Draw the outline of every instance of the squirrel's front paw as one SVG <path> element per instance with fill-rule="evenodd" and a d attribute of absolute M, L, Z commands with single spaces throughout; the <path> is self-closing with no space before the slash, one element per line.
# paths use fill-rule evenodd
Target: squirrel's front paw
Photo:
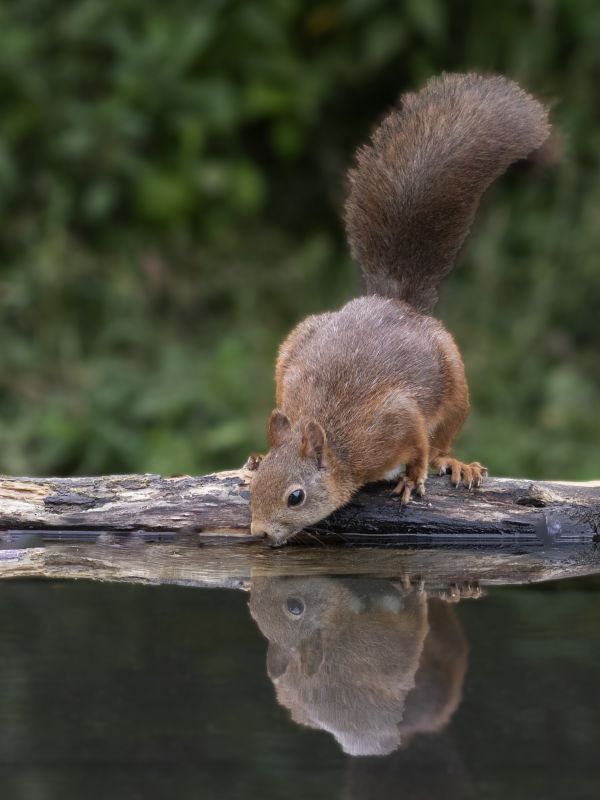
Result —
<path fill-rule="evenodd" d="M 395 586 L 403 591 L 404 594 L 414 593 L 421 594 L 425 592 L 425 583 L 424 578 L 420 575 L 413 575 L 403 574 L 400 579 L 392 581 Z"/>
<path fill-rule="evenodd" d="M 423 497 L 425 494 L 425 479 L 419 479 L 415 481 L 405 476 L 399 480 L 399 481 L 392 491 L 392 494 L 400 495 L 401 503 L 406 506 L 409 503 L 413 492 L 419 497 Z"/>
<path fill-rule="evenodd" d="M 251 454 L 243 465 L 242 470 L 244 474 L 244 479 L 246 483 L 250 484 L 256 472 L 257 471 L 264 456 L 259 454 Z"/>
<path fill-rule="evenodd" d="M 439 475 L 451 474 L 451 481 L 454 486 L 458 486 L 462 480 L 463 485 L 469 489 L 481 486 L 484 478 L 488 473 L 488 469 L 478 462 L 473 462 L 469 464 L 461 462 L 454 458 L 446 456 L 438 456 L 432 460 L 431 465 L 438 470 Z"/>
<path fill-rule="evenodd" d="M 263 455 L 259 454 L 251 454 L 248 458 L 243 467 L 243 469 L 250 471 L 255 471 L 259 468 L 260 464 L 264 457 Z"/>

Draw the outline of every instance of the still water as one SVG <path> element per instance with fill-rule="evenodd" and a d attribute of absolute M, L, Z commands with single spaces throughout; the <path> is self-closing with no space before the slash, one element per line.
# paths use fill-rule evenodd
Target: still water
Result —
<path fill-rule="evenodd" d="M 589 578 L 518 588 L 492 588 L 481 598 L 473 587 L 430 594 L 418 581 L 316 575 L 255 578 L 246 590 L 100 584 L 91 582 L 12 581 L 0 582 L 0 797 L 4 800 L 72 800 L 103 798 L 303 798 L 430 798 L 598 798 L 600 788 L 600 580 Z"/>

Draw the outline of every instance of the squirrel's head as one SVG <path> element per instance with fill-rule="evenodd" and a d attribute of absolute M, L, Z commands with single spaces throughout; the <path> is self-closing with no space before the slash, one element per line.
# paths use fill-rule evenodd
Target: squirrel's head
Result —
<path fill-rule="evenodd" d="M 334 479 L 335 460 L 328 446 L 326 434 L 320 424 L 313 420 L 304 420 L 293 425 L 284 413 L 276 409 L 271 414 L 268 425 L 270 451 L 262 460 L 252 479 L 251 492 L 252 534 L 267 534 L 273 545 L 281 545 L 294 534 L 326 517 L 350 498 L 341 495 L 339 487 Z"/>

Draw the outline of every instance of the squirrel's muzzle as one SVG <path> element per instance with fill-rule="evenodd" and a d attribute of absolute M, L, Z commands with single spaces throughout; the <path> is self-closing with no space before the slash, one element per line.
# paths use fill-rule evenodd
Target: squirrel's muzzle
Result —
<path fill-rule="evenodd" d="M 267 537 L 272 547 L 279 547 L 285 544 L 298 530 L 289 530 L 284 527 L 276 525 L 269 525 L 259 521 L 251 521 L 251 535 L 258 536 Z"/>

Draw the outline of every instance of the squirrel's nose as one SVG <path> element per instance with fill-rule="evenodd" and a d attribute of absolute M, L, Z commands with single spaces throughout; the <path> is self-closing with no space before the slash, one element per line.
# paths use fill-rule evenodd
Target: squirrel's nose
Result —
<path fill-rule="evenodd" d="M 252 521 L 250 529 L 251 535 L 256 536 L 266 536 L 266 531 L 263 526 L 256 522 Z"/>

